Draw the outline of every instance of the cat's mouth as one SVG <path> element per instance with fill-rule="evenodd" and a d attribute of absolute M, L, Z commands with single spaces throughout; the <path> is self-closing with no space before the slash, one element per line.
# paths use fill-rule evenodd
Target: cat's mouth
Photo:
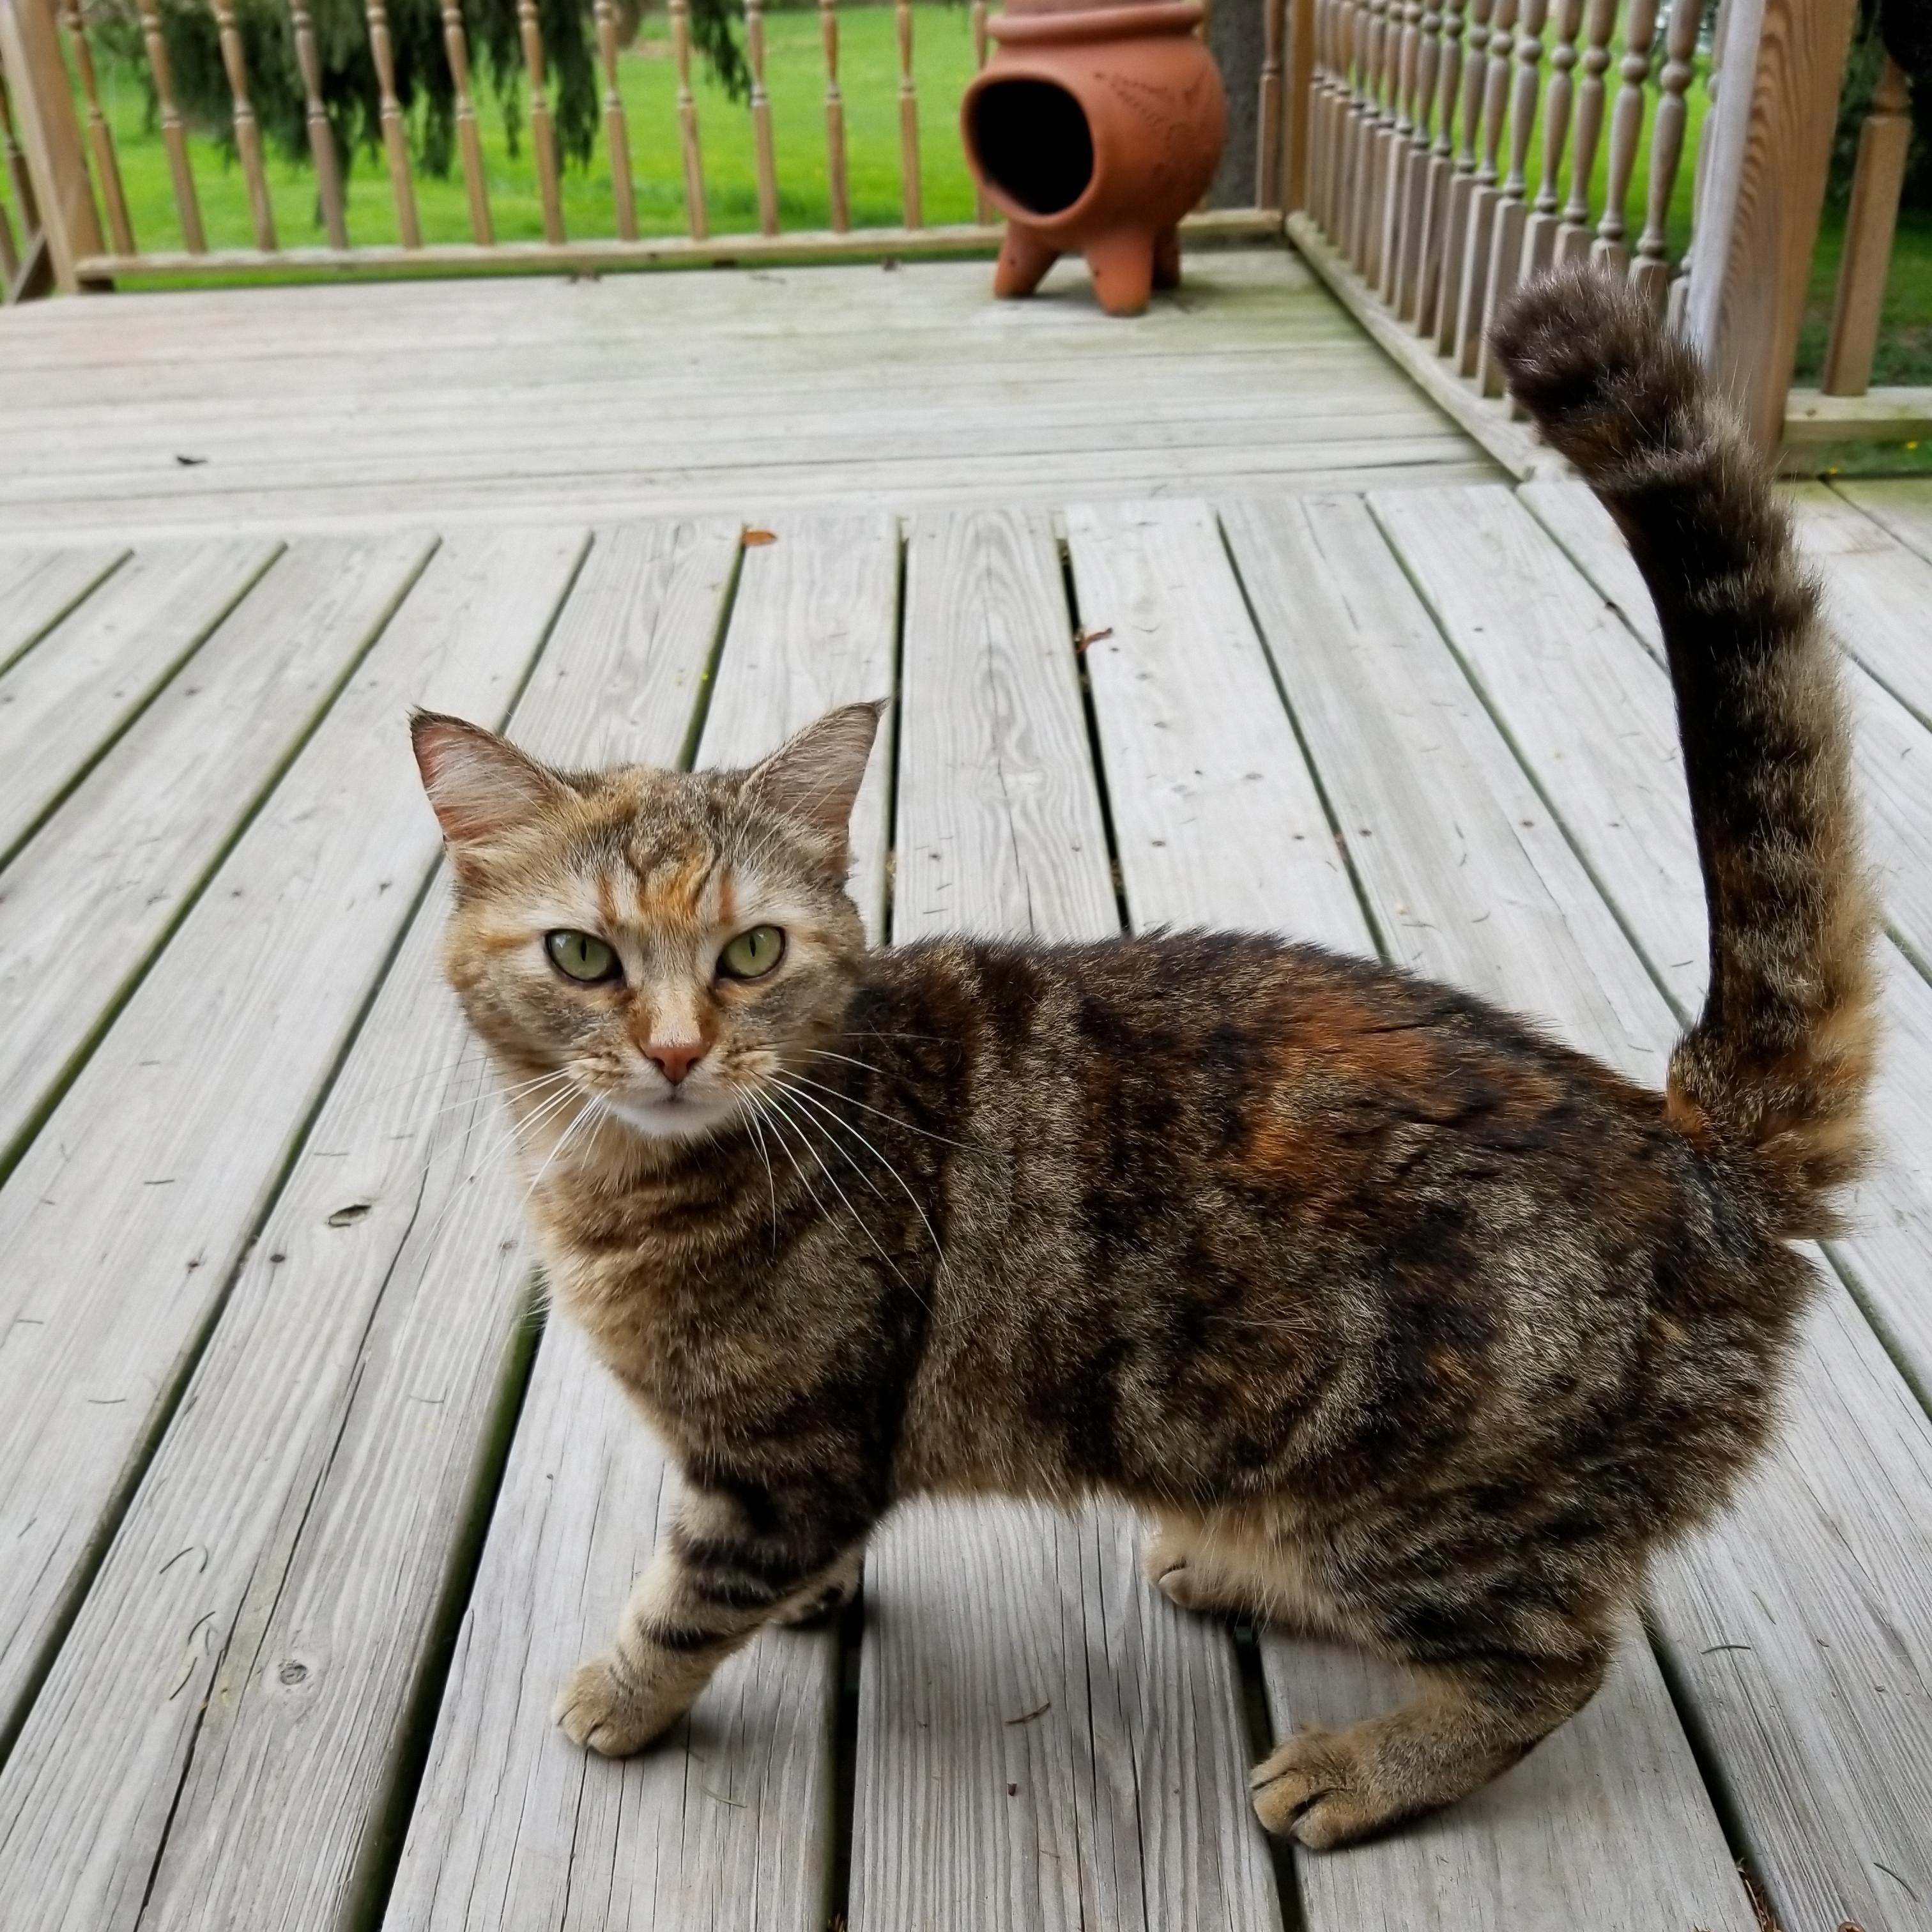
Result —
<path fill-rule="evenodd" d="M 655 1138 L 682 1138 L 698 1135 L 719 1124 L 737 1108 L 737 1100 L 732 1094 L 715 1090 L 695 1093 L 683 1084 L 657 1095 L 605 1094 L 604 1103 L 615 1118 L 637 1132 Z"/>

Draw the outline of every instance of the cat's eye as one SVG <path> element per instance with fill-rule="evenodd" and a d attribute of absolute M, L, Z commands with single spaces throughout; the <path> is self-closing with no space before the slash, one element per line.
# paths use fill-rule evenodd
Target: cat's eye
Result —
<path fill-rule="evenodd" d="M 566 976 L 582 983 L 598 983 L 619 978 L 621 970 L 614 950 L 607 942 L 580 930 L 559 929 L 545 934 L 544 945 L 550 958 Z"/>
<path fill-rule="evenodd" d="M 755 927 L 740 934 L 728 943 L 719 957 L 718 970 L 726 976 L 743 980 L 757 980 L 770 973 L 784 956 L 785 936 L 781 928 L 768 925 Z"/>

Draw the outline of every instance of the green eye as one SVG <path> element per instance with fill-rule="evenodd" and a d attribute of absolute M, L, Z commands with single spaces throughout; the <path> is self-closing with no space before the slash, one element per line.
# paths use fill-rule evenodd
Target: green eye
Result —
<path fill-rule="evenodd" d="M 755 980 L 769 974 L 784 956 L 785 936 L 780 928 L 768 925 L 754 928 L 735 937 L 724 946 L 718 960 L 718 970 L 727 976 L 744 980 Z"/>
<path fill-rule="evenodd" d="M 620 976 L 619 963 L 613 948 L 608 943 L 584 932 L 568 929 L 554 931 L 545 935 L 544 944 L 551 959 L 566 976 L 580 982 L 594 983 L 614 980 Z"/>

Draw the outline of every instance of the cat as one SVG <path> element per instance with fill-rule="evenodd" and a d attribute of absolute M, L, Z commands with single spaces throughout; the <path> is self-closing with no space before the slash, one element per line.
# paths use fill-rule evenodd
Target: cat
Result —
<path fill-rule="evenodd" d="M 1185 1609 L 1248 1612 L 1370 1646 L 1411 1667 L 1414 1701 L 1346 1729 L 1292 1734 L 1252 1773 L 1261 1822 L 1316 1849 L 1343 1844 L 1456 1799 L 1512 1765 L 1594 1694 L 1654 1548 L 1718 1510 L 1765 1444 L 1813 1273 L 1788 1243 L 1830 1228 L 1833 1191 L 1857 1173 L 1872 1047 L 1874 914 L 1861 862 L 1834 652 L 1769 478 L 1696 362 L 1622 283 L 1570 271 L 1522 291 L 1493 337 L 1514 391 L 1621 524 L 1655 599 L 1667 644 L 1710 918 L 1711 988 L 1655 1094 L 1471 996 L 1385 966 L 1269 937 L 1188 932 L 1066 946 L 950 939 L 870 950 L 848 892 L 848 826 L 881 707 L 836 710 L 747 771 L 552 770 L 473 724 L 418 713 L 413 742 L 455 879 L 447 973 L 508 1086 L 551 1292 L 676 1457 L 683 1497 L 607 1649 L 568 1679 L 555 1718 L 578 1744 L 616 1756 L 646 1746 L 684 1714 L 718 1664 L 767 1621 L 802 1621 L 850 1595 L 869 1532 L 904 1498 L 999 1493 L 1069 1506 L 1102 1492 L 1149 1515 L 1147 1576 Z"/>

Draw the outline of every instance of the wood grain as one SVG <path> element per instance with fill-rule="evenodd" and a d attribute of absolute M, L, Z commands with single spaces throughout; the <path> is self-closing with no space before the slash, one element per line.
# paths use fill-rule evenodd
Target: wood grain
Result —
<path fill-rule="evenodd" d="M 0 674 L 10 670 L 20 657 L 87 596 L 129 554 L 125 543 L 54 549 L 8 549 L 0 551 Z"/>
<path fill-rule="evenodd" d="M 10 1159 L 206 883 L 208 875 L 391 614 L 425 554 L 421 538 L 299 540 L 181 675 L 160 694 L 7 869 L 0 908 L 0 1159 Z M 212 586 L 230 603 L 264 554 L 231 546 L 224 578 L 205 549 L 200 557 Z M 136 560 L 119 578 L 158 590 Z M 192 622 L 210 614 L 189 593 L 182 608 Z"/>
<path fill-rule="evenodd" d="M 1639 1077 L 1656 1077 L 1672 1026 L 1670 1012 L 1460 672 L 1361 504 L 1333 500 L 1238 506 L 1223 513 L 1234 556 L 1361 882 L 1385 952 L 1400 962 L 1530 1012 Z M 1515 1770 L 1433 1822 L 1375 1846 L 1298 1866 L 1311 1922 L 1626 1928 L 1700 1925 L 1742 1932 L 1754 1923 L 1714 1816 L 1651 1652 L 1634 1641 L 1598 1698 Z M 1343 1674 L 1330 1653 L 1271 1640 L 1265 1655 L 1276 1724 L 1366 1715 L 1400 1696 L 1400 1673 L 1364 1662 Z"/>
<path fill-rule="evenodd" d="M 1905 1901 L 1875 1862 L 1928 1897 L 1932 1876 L 1922 1806 L 1898 1795 L 1924 1791 L 1932 1760 L 1932 1617 L 1920 1580 L 1932 1564 L 1932 1428 L 1838 1282 L 1827 1276 L 1776 1450 L 1732 1512 L 1657 1568 L 1653 1599 L 1662 1640 L 1688 1689 L 1756 1868 L 1788 1924 L 1906 1924 Z M 1377 501 L 1376 513 L 1595 881 L 1682 1015 L 1695 1009 L 1706 978 L 1701 884 L 1676 757 L 1674 708 L 1666 676 L 1524 508 L 1502 492 L 1471 491 Z M 1932 1118 L 1922 1096 L 1901 1120 L 1889 1078 L 1878 1096 L 1875 1125 L 1895 1153 L 1860 1192 L 1853 1234 L 1838 1247 L 1873 1294 L 1903 1230 L 1891 1228 L 1868 1246 L 1862 1224 L 1881 1202 L 1932 1226 L 1922 1166 Z M 1909 1052 L 1922 1096 L 1932 1066 L 1924 1057 L 1932 991 L 1892 954 L 1886 968 L 1892 1072 Z M 1920 1297 L 1892 1310 L 1898 1332 L 1932 1339 Z M 1922 1376 L 1932 1361 L 1922 1341 L 1914 1356 Z"/>
<path fill-rule="evenodd" d="M 256 540 L 146 547 L 66 622 L 48 644 L 0 678 L 0 738 L 7 753 L 0 770 L 0 864 L 4 864 L 102 751 L 208 638 L 273 560 L 280 546 Z"/>
<path fill-rule="evenodd" d="M 1932 561 L 1932 478 L 1898 478 L 1867 482 L 1844 479 L 1834 485 L 1834 493 L 1878 522 L 1916 554 Z"/>
<path fill-rule="evenodd" d="M 830 1754 L 837 1645 L 830 1633 L 768 1632 L 729 1664 L 671 1739 L 622 1765 L 586 1756 L 551 1726 L 548 1714 L 558 1682 L 582 1657 L 601 1646 L 675 1493 L 661 1450 L 575 1331 L 555 1321 L 545 1334 L 467 1612 L 386 1922 L 409 1928 L 754 1927 L 817 1932 L 830 1867 Z M 781 526 L 774 544 L 748 551 L 698 754 L 706 764 L 745 763 L 828 704 L 890 687 L 897 574 L 896 534 L 881 520 L 826 520 Z M 686 711 L 652 696 L 650 720 L 625 755 L 677 763 L 737 548 L 735 530 L 686 544 L 652 617 L 656 685 L 670 660 L 682 669 Z M 583 763 L 589 718 L 554 722 L 534 714 L 517 728 L 556 756 Z M 883 859 L 884 814 L 874 806 L 864 865 L 875 880 Z M 580 642 L 569 614 L 545 664 Z M 634 606 L 608 593 L 600 602 L 613 616 Z"/>
<path fill-rule="evenodd" d="M 1090 1510 L 1072 1520 L 996 1506 L 916 1509 L 887 1525 L 868 1556 L 849 1912 L 856 1932 L 985 1926 L 1275 1926 L 1279 1918 L 1266 1857 L 1243 1802 L 1246 1750 L 1232 1660 L 1223 1632 L 1174 1614 L 1138 1576 L 1132 1526 L 1120 1512 Z M 898 807 L 896 937 L 964 929 L 1056 938 L 1101 936 L 1118 928 L 1098 800 L 1093 787 L 1059 559 L 1043 523 L 1017 515 L 978 513 L 915 520 L 909 532 Z"/>
<path fill-rule="evenodd" d="M 481 620 L 490 585 L 476 563 L 503 548 L 496 538 L 452 551 L 431 568 L 420 622 L 406 602 L 222 866 L 0 1192 L 0 1237 L 10 1260 L 0 1292 L 0 1530 L 16 1554 L 0 1577 L 0 1723 L 17 1717 L 36 1680 L 43 1645 L 98 1555 L 98 1538 L 140 1473 L 221 1296 L 434 860 L 437 842 L 401 729 L 406 707 L 419 700 L 458 712 L 500 704 L 523 672 L 529 644 Z M 442 592 L 450 576 L 467 572 L 484 606 Z M 393 588 L 399 597 L 410 578 L 406 556 Z"/>

